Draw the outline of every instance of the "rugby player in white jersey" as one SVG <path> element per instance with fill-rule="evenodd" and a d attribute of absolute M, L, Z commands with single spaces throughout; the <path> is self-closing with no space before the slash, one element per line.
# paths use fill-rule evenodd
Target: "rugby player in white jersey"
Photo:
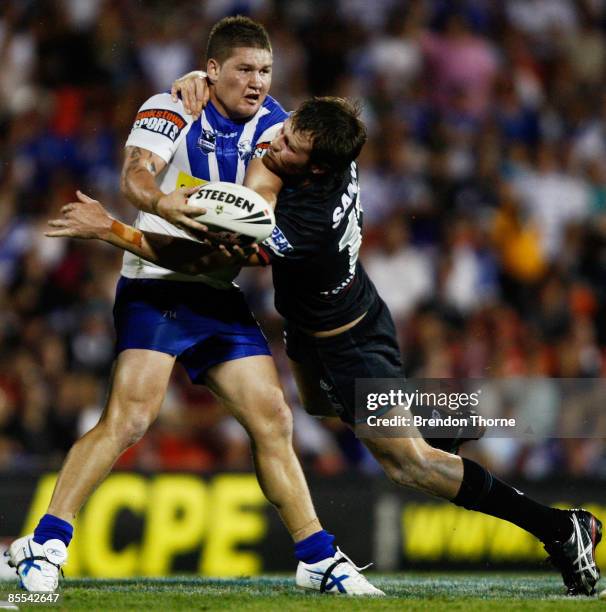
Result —
<path fill-rule="evenodd" d="M 72 446 L 60 473 L 47 511 L 32 534 L 16 540 L 9 548 L 9 562 L 16 567 L 23 587 L 31 591 L 52 591 L 57 588 L 59 571 L 66 559 L 74 517 L 123 451 L 139 440 L 158 416 L 175 361 L 181 361 L 193 383 L 207 385 L 249 433 L 258 480 L 265 495 L 276 508 L 295 543 L 295 557 L 307 567 L 340 565 L 339 580 L 298 581 L 298 585 L 331 593 L 382 595 L 333 544 L 334 537 L 322 529 L 314 509 L 305 479 L 292 445 L 292 416 L 284 398 L 267 342 L 233 281 L 240 268 L 235 264 L 203 274 L 178 273 L 126 252 L 116 295 L 114 314 L 117 337 L 116 358 L 108 400 L 99 423 Z M 122 175 L 122 192 L 140 211 L 136 224 L 139 229 L 177 238 L 187 237 L 184 229 L 206 229 L 191 218 L 205 212 L 185 203 L 192 187 L 216 180 L 242 183 L 248 162 L 256 151 L 264 150 L 288 114 L 268 94 L 271 81 L 272 55 L 270 41 L 262 26 L 245 17 L 225 18 L 216 24 L 209 35 L 206 68 L 211 85 L 209 102 L 198 120 L 185 113 L 184 104 L 167 93 L 152 96 L 139 110 L 128 139 Z"/>
<path fill-rule="evenodd" d="M 247 262 L 251 265 L 272 263 L 276 308 L 286 320 L 286 349 L 304 405 L 312 414 L 337 415 L 351 427 L 356 421 L 354 383 L 355 378 L 402 378 L 401 365 L 395 330 L 390 314 L 357 258 L 362 236 L 362 209 L 355 160 L 365 141 L 365 131 L 355 108 L 342 99 L 326 98 L 303 102 L 286 122 L 261 161 L 266 171 L 252 174 L 244 181 L 275 205 L 276 227 L 273 234 Z M 497 478 L 476 462 L 432 447 L 419 437 L 376 437 L 363 440 L 394 483 L 429 493 L 465 508 L 509 521 L 539 538 L 564 579 L 568 595 L 592 595 L 600 575 L 594 551 L 601 539 L 601 522 L 588 511 L 580 509 L 562 510 L 543 505 Z M 158 242 L 153 234 L 128 228 L 128 240 L 111 229 L 115 223 L 98 203 L 80 194 L 80 202 L 64 206 L 64 218 L 49 222 L 56 229 L 48 235 L 101 239 L 157 262 L 168 261 L 177 269 L 206 272 L 218 263 L 202 249 L 196 258 L 191 241 L 185 259 L 174 254 L 187 246 L 179 239 Z M 330 576 L 334 567 L 318 564 L 311 572 L 301 563 L 296 576 L 303 582 L 320 569 Z"/>

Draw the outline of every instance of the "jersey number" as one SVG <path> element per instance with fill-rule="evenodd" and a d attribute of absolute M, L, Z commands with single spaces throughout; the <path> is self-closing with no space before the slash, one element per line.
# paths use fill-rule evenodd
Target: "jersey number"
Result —
<path fill-rule="evenodd" d="M 362 236 L 359 219 L 361 211 L 360 206 L 360 194 L 358 190 L 354 206 L 352 206 L 348 215 L 348 219 L 347 226 L 339 242 L 339 252 L 348 249 L 349 255 L 349 273 L 353 274 L 355 269 L 362 240 Z"/>

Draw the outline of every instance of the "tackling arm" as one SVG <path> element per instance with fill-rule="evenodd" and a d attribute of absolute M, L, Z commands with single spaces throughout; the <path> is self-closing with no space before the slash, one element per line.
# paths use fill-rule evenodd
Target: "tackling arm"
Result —
<path fill-rule="evenodd" d="M 283 185 L 283 181 L 280 177 L 269 170 L 265 165 L 262 158 L 255 158 L 250 161 L 244 178 L 243 185 L 255 191 L 260 195 L 275 209 L 277 201 L 278 195 Z"/>
<path fill-rule="evenodd" d="M 180 94 L 186 113 L 191 114 L 194 119 L 198 119 L 203 109 L 207 104 L 210 94 L 209 83 L 206 72 L 198 70 L 190 72 L 175 80 L 172 85 L 171 90 L 172 100 L 176 103 Z"/>
<path fill-rule="evenodd" d="M 254 190 L 260 195 L 275 209 L 277 198 L 283 184 L 282 180 L 275 174 L 266 168 L 263 162 L 262 158 L 254 158 L 249 163 L 243 184 L 247 187 Z M 266 266 L 271 262 L 267 256 L 261 250 L 260 252 L 251 254 L 246 265 L 253 266 Z"/>

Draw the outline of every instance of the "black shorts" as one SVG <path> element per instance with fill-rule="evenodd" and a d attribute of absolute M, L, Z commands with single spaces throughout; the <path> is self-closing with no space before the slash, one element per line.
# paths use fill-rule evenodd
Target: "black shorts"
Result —
<path fill-rule="evenodd" d="M 396 329 L 389 311 L 382 299 L 378 296 L 364 318 L 351 329 L 336 336 L 320 338 L 312 336 L 287 323 L 285 329 L 286 352 L 290 359 L 303 365 L 317 375 L 319 385 L 326 395 L 343 421 L 349 424 L 355 424 L 355 379 L 360 378 L 404 378 L 400 351 L 397 341 Z"/>

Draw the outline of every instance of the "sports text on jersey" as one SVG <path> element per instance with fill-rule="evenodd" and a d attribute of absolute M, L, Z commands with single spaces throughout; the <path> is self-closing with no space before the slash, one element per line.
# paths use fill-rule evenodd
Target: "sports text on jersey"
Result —
<path fill-rule="evenodd" d="M 349 208 L 354 202 L 358 203 L 358 199 L 354 200 L 354 196 L 358 195 L 359 189 L 357 178 L 357 170 L 355 162 L 352 162 L 351 167 L 351 175 L 352 179 L 347 188 L 347 192 L 342 195 L 340 204 L 334 209 L 332 218 L 333 222 L 333 229 L 337 228 L 345 216 Z"/>
<path fill-rule="evenodd" d="M 327 291 L 321 291 L 320 293 L 325 296 L 338 295 L 342 291 L 350 286 L 355 277 L 355 272 L 350 274 L 336 287 L 331 290 Z"/>
<path fill-rule="evenodd" d="M 149 109 L 138 112 L 133 125 L 133 129 L 140 128 L 154 132 L 165 136 L 174 142 L 186 124 L 185 120 L 177 113 L 164 109 Z"/>

